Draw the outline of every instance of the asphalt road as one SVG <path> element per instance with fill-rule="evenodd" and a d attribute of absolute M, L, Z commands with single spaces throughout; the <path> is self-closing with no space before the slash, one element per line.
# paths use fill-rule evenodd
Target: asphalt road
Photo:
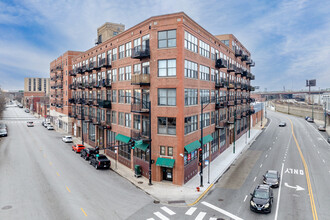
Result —
<path fill-rule="evenodd" d="M 71 144 L 62 142 L 60 134 L 54 131 L 49 131 L 41 125 L 41 120 L 33 117 L 22 109 L 15 107 L 5 109 L 3 121 L 8 125 L 8 137 L 1 138 L 0 143 L 0 219 L 122 219 L 126 219 L 149 204 L 153 204 L 153 199 L 111 170 L 97 170 L 75 153 L 71 151 Z M 33 120 L 35 127 L 26 127 L 26 121 Z"/>

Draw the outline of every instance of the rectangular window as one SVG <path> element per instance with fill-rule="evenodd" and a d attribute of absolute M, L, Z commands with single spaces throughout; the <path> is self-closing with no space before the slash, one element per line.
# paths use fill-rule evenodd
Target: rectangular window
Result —
<path fill-rule="evenodd" d="M 216 55 L 215 50 L 212 46 L 211 49 L 211 59 L 214 60 L 216 59 Z"/>
<path fill-rule="evenodd" d="M 125 103 L 125 90 L 118 90 L 118 97 L 119 95 L 118 99 L 118 103 Z"/>
<path fill-rule="evenodd" d="M 119 45 L 119 59 L 121 59 L 125 57 L 125 45 L 121 45 L 120 47 Z"/>
<path fill-rule="evenodd" d="M 208 103 L 210 100 L 210 90 L 205 90 L 201 89 L 200 92 L 200 101 L 204 103 Z"/>
<path fill-rule="evenodd" d="M 202 41 L 200 40 L 199 42 L 200 46 L 199 44 L 200 48 L 200 55 L 204 56 L 205 57 L 210 58 L 210 46 Z"/>
<path fill-rule="evenodd" d="M 134 74 L 141 74 L 141 64 L 134 64 Z"/>
<path fill-rule="evenodd" d="M 125 126 L 125 117 L 123 112 L 118 112 L 118 124 L 124 126 Z"/>
<path fill-rule="evenodd" d="M 203 126 L 204 128 L 210 125 L 210 113 L 203 113 L 203 123 L 204 121 Z M 199 118 L 200 122 L 200 127 L 202 125 L 201 122 L 201 120 L 202 118 L 200 113 L 200 120 Z"/>
<path fill-rule="evenodd" d="M 198 128 L 197 123 L 198 123 L 197 119 L 197 115 L 193 116 L 187 117 L 185 119 L 184 126 L 185 126 L 184 128 L 185 134 L 188 134 L 192 132 L 197 130 Z"/>
<path fill-rule="evenodd" d="M 127 127 L 131 127 L 131 114 L 129 113 L 125 113 L 125 126 Z"/>
<path fill-rule="evenodd" d="M 114 124 L 118 123 L 117 122 L 117 112 L 116 111 L 112 111 L 111 114 L 111 122 Z"/>
<path fill-rule="evenodd" d="M 172 135 L 176 135 L 176 118 L 170 118 L 162 117 L 158 117 L 158 134 L 165 134 Z"/>
<path fill-rule="evenodd" d="M 131 80 L 131 66 L 126 66 L 125 68 L 126 80 Z"/>
<path fill-rule="evenodd" d="M 198 42 L 197 38 L 192 35 L 189 33 L 185 31 L 185 39 L 184 46 L 185 44 L 185 49 L 187 49 L 193 52 L 197 53 L 198 51 Z"/>
<path fill-rule="evenodd" d="M 113 69 L 112 72 L 112 82 L 116 82 L 117 80 L 117 69 Z"/>
<path fill-rule="evenodd" d="M 198 90 L 196 89 L 185 89 L 185 106 L 196 105 L 198 104 Z"/>
<path fill-rule="evenodd" d="M 118 102 L 117 101 L 117 90 L 112 90 L 112 97 L 111 101 L 114 103 Z"/>
<path fill-rule="evenodd" d="M 173 156 L 173 147 L 168 147 L 167 150 L 167 155 L 169 156 Z"/>
<path fill-rule="evenodd" d="M 176 60 L 174 59 L 170 59 L 172 60 L 158 60 L 158 76 L 161 77 L 169 77 L 176 76 Z"/>
<path fill-rule="evenodd" d="M 185 77 L 187 78 L 191 78 L 198 79 L 198 64 L 194 62 L 187 60 L 185 60 Z"/>
<path fill-rule="evenodd" d="M 141 128 L 141 116 L 139 115 L 134 115 L 133 118 L 134 119 L 133 124 L 133 128 L 137 130 L 140 130 Z"/>
<path fill-rule="evenodd" d="M 146 62 L 142 63 L 142 74 L 150 74 L 150 63 L 149 62 Z"/>
<path fill-rule="evenodd" d="M 161 106 L 176 106 L 176 89 L 158 89 L 158 105 Z"/>
<path fill-rule="evenodd" d="M 203 80 L 209 81 L 210 79 L 210 68 L 202 65 L 200 65 L 200 79 Z"/>
<path fill-rule="evenodd" d="M 118 60 L 117 59 L 117 48 L 114 48 L 113 50 L 112 61 Z"/>
<path fill-rule="evenodd" d="M 176 30 L 169 30 L 167 31 L 162 31 L 158 32 L 158 48 L 167 48 L 176 47 Z"/>
<path fill-rule="evenodd" d="M 130 104 L 131 102 L 131 90 L 126 90 L 125 93 L 125 103 Z"/>
<path fill-rule="evenodd" d="M 126 44 L 126 57 L 131 57 L 131 42 L 127 43 Z"/>
<path fill-rule="evenodd" d="M 118 81 L 124 81 L 125 79 L 125 69 L 126 68 L 123 67 L 119 68 L 119 76 Z"/>
<path fill-rule="evenodd" d="M 164 146 L 160 146 L 160 155 L 164 155 L 165 157 L 166 153 L 166 147 Z"/>

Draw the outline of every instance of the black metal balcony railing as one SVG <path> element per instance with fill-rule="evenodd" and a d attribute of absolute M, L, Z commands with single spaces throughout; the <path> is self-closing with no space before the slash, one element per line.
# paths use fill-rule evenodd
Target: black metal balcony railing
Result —
<path fill-rule="evenodd" d="M 140 46 L 142 45 L 135 47 L 134 47 L 131 52 L 132 52 L 131 58 L 138 59 L 149 58 L 150 56 L 150 50 L 149 45 L 145 46 Z"/>
<path fill-rule="evenodd" d="M 69 103 L 74 104 L 76 100 L 73 98 L 71 98 L 67 101 L 69 101 Z"/>
<path fill-rule="evenodd" d="M 215 67 L 218 68 L 227 68 L 228 66 L 228 62 L 222 58 L 218 59 L 216 61 Z"/>
<path fill-rule="evenodd" d="M 245 69 L 243 69 L 242 74 L 243 78 L 245 76 L 246 77 L 248 73 L 249 72 Z"/>
<path fill-rule="evenodd" d="M 226 119 L 220 120 L 222 119 L 217 119 L 215 124 L 215 128 L 218 129 L 224 129 L 225 128 L 227 124 Z"/>
<path fill-rule="evenodd" d="M 96 64 L 95 62 L 93 62 L 89 63 L 88 73 L 89 72 L 90 72 L 95 68 Z"/>
<path fill-rule="evenodd" d="M 83 73 L 87 71 L 87 66 L 85 65 L 82 66 L 82 71 Z"/>
<path fill-rule="evenodd" d="M 93 117 L 92 117 L 89 115 L 85 115 L 84 120 L 86 122 L 92 122 Z"/>
<path fill-rule="evenodd" d="M 109 100 L 99 100 L 98 103 L 99 107 L 102 108 L 106 108 L 111 109 L 111 101 Z"/>
<path fill-rule="evenodd" d="M 99 103 L 100 99 L 93 99 L 93 106 L 99 106 Z"/>
<path fill-rule="evenodd" d="M 228 84 L 227 89 L 235 89 L 235 82 L 233 81 L 228 81 Z"/>
<path fill-rule="evenodd" d="M 238 75 L 238 74 L 242 74 L 242 72 L 243 72 L 241 68 L 237 67 L 235 71 L 235 74 Z"/>
<path fill-rule="evenodd" d="M 145 141 L 149 140 L 149 136 L 150 132 L 149 129 L 143 130 L 144 131 L 133 129 L 131 129 L 131 138 L 134 140 L 147 140 Z M 147 125 L 146 127 L 148 127 Z"/>
<path fill-rule="evenodd" d="M 235 72 L 236 66 L 233 64 L 229 63 L 227 68 L 227 72 Z"/>
<path fill-rule="evenodd" d="M 235 51 L 235 56 L 238 57 L 242 56 L 242 50 L 236 48 Z"/>
<path fill-rule="evenodd" d="M 109 79 L 102 79 L 102 86 L 104 87 L 111 88 L 111 80 Z"/>
<path fill-rule="evenodd" d="M 233 124 L 234 122 L 234 116 L 231 117 L 230 116 L 227 122 L 229 124 Z"/>
<path fill-rule="evenodd" d="M 251 62 L 249 65 L 250 67 L 254 67 L 255 65 L 255 63 L 252 59 Z"/>
<path fill-rule="evenodd" d="M 101 123 L 100 117 L 93 117 L 92 122 L 94 125 L 100 125 Z"/>
<path fill-rule="evenodd" d="M 69 88 L 73 90 L 76 90 L 76 83 L 73 83 L 69 85 Z"/>
<path fill-rule="evenodd" d="M 83 71 L 81 67 L 78 67 L 77 70 L 77 74 L 82 74 L 83 72 Z"/>
<path fill-rule="evenodd" d="M 250 58 L 248 58 L 246 62 L 247 66 L 248 65 L 252 64 L 253 60 Z"/>
<path fill-rule="evenodd" d="M 148 104 L 147 106 L 143 103 L 131 103 L 131 112 L 142 113 L 148 113 L 149 111 Z"/>
<path fill-rule="evenodd" d="M 69 75 L 72 76 L 76 76 L 76 74 L 74 70 L 69 70 Z"/>
<path fill-rule="evenodd" d="M 93 105 L 93 99 L 92 98 L 88 98 L 87 100 L 86 98 L 86 105 Z"/>
<path fill-rule="evenodd" d="M 150 74 L 133 74 L 131 80 L 131 85 L 148 85 L 146 86 L 150 85 Z"/>
<path fill-rule="evenodd" d="M 243 54 L 241 58 L 241 61 L 247 61 L 249 57 L 247 56 L 249 55 Z"/>
<path fill-rule="evenodd" d="M 101 88 L 102 84 L 102 83 L 101 79 L 100 81 L 96 81 L 93 85 L 94 88 Z"/>

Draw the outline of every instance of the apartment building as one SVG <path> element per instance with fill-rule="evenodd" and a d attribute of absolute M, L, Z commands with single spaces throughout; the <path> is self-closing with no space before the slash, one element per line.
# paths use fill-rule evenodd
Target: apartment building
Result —
<path fill-rule="evenodd" d="M 24 93 L 29 94 L 33 94 L 33 93 L 37 94 L 48 95 L 50 91 L 49 84 L 50 86 L 50 79 L 48 78 L 25 78 L 24 81 Z"/>
<path fill-rule="evenodd" d="M 68 86 L 72 83 L 72 78 L 69 74 L 69 71 L 72 70 L 72 58 L 82 53 L 81 52 L 73 51 L 67 51 L 62 55 L 57 58 L 50 63 L 50 111 L 49 113 L 51 122 L 55 124 L 55 129 L 60 130 L 71 133 L 72 129 L 72 119 L 68 117 L 68 116 L 71 111 L 71 107 L 68 102 L 71 97 L 71 93 Z"/>
<path fill-rule="evenodd" d="M 249 128 L 249 117 L 254 112 L 250 108 L 250 91 L 254 90 L 250 82 L 255 78 L 250 69 L 254 64 L 249 51 L 232 35 L 224 35 L 214 36 L 182 12 L 152 17 L 80 54 L 73 59 L 73 67 L 69 74 L 73 76 L 70 87 L 72 112 L 68 115 L 73 118 L 73 134 L 84 139 L 90 145 L 105 148 L 108 155 L 133 170 L 135 165 L 140 165 L 144 176 L 149 177 L 149 165 L 151 165 L 152 181 L 170 181 L 177 185 L 183 185 L 199 172 L 198 149 L 202 147 L 203 160 L 212 161 Z M 203 131 L 203 146 L 201 146 L 201 127 Z"/>

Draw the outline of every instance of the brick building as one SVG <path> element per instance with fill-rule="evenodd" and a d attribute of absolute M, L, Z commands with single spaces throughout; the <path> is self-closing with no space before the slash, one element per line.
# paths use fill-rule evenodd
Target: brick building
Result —
<path fill-rule="evenodd" d="M 86 51 L 73 58 L 72 72 L 68 69 L 72 79 L 69 89 L 72 112 L 68 115 L 73 118 L 73 135 L 83 138 L 89 145 L 107 148 L 106 153 L 133 170 L 134 165 L 140 165 L 144 176 L 148 177 L 149 157 L 151 147 L 152 171 L 152 181 L 166 180 L 181 186 L 199 172 L 198 149 L 201 145 L 201 125 L 203 125 L 203 159 L 212 161 L 236 139 L 245 133 L 249 125 L 249 115 L 250 91 L 254 90 L 249 81 L 255 79 L 249 68 L 255 64 L 251 59 L 251 53 L 232 35 L 222 35 L 214 36 L 204 29 L 183 12 L 152 17 Z M 130 148 L 130 143 L 135 143 L 135 149 Z M 203 120 L 201 120 L 201 107 L 203 107 Z"/>
<path fill-rule="evenodd" d="M 56 130 L 62 130 L 66 132 L 71 132 L 72 128 L 72 120 L 68 116 L 71 111 L 71 107 L 68 102 L 71 97 L 71 93 L 68 86 L 72 83 L 72 78 L 69 74 L 69 71 L 72 70 L 72 58 L 80 54 L 81 52 L 72 51 L 68 51 L 50 63 L 50 111 L 49 113 L 51 122 L 53 122 Z"/>

